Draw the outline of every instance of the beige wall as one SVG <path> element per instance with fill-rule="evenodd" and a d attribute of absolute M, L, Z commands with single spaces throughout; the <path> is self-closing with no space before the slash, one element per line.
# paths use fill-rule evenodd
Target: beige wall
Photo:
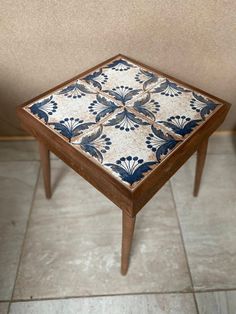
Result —
<path fill-rule="evenodd" d="M 92 0 L 52 1 L 20 0 L 2 0 L 0 7 L 0 106 L 0 135 L 19 135 L 24 134 L 20 128 L 15 113 L 15 106 L 37 95 L 59 83 L 100 62 L 120 52 L 157 68 L 180 79 L 188 82 L 234 104 L 223 128 L 228 130 L 236 127 L 236 1 L 232 0 L 179 1 L 171 0 L 139 0 L 135 1 L 109 0 L 104 1 Z"/>

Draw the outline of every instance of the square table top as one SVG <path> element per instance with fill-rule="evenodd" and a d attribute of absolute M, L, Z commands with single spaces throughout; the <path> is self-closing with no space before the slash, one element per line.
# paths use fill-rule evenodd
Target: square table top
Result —
<path fill-rule="evenodd" d="M 200 92 L 165 75 L 122 55 L 112 58 L 71 82 L 36 100 L 25 105 L 22 109 L 48 129 L 100 167 L 127 189 L 132 190 L 142 183 L 146 177 L 155 170 L 159 168 L 163 161 L 185 142 L 205 124 L 223 104 L 215 98 L 208 97 Z"/>

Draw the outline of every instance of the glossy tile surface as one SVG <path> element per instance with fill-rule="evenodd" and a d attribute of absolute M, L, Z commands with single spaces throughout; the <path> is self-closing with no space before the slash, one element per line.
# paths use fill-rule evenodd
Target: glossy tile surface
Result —
<path fill-rule="evenodd" d="M 193 298 L 191 294 L 175 294 L 163 295 L 145 295 L 123 296 L 102 297 L 90 298 L 84 298 L 61 300 L 38 301 L 14 303 L 11 306 L 10 314 L 40 314 L 44 313 L 51 314 L 75 314 L 73 313 L 86 314 L 142 314 L 197 314 L 194 303 Z"/>
<path fill-rule="evenodd" d="M 148 204 L 137 218 L 130 269 L 126 277 L 120 275 L 121 211 L 74 172 L 59 161 L 53 161 L 52 173 L 53 177 L 54 194 L 52 200 L 46 200 L 44 195 L 42 178 L 40 179 L 22 258 L 14 295 L 15 299 L 43 298 L 73 296 L 120 294 L 137 292 L 189 291 L 190 282 L 173 203 L 168 183 Z"/>
<path fill-rule="evenodd" d="M 236 159 L 234 154 L 222 155 L 213 155 L 208 156 L 199 195 L 197 199 L 192 196 L 194 169 L 195 164 L 193 158 L 183 166 L 171 180 L 173 186 L 173 190 L 184 239 L 186 249 L 195 288 L 200 290 L 217 289 L 236 288 L 236 274 L 235 270 L 236 260 L 236 192 L 235 194 L 236 180 L 235 172 L 236 166 Z"/>
<path fill-rule="evenodd" d="M 38 162 L 33 161 L 31 162 L 13 162 L 0 162 L 0 300 L 8 300 L 11 296 L 15 280 L 16 273 L 20 255 L 29 212 L 32 200 L 33 192 L 35 186 L 38 173 Z"/>
<path fill-rule="evenodd" d="M 197 301 L 199 310 L 199 314 L 235 314 L 236 312 L 236 291 L 219 291 L 219 292 L 197 293 L 196 296 Z"/>
<path fill-rule="evenodd" d="M 102 165 L 112 175 L 129 188 L 133 188 L 140 181 L 167 156 L 176 146 L 177 141 L 181 145 L 181 140 L 187 137 L 200 125 L 204 123 L 209 116 L 213 114 L 220 105 L 196 92 L 174 82 L 134 63 L 125 58 L 117 57 L 112 61 L 71 83 L 32 104 L 28 104 L 25 108 L 33 118 L 40 120 L 43 124 L 78 150 L 85 150 L 82 146 L 76 144 L 86 137 L 86 152 Z M 106 134 L 101 133 L 99 138 L 96 133 L 99 128 L 106 129 Z M 112 137 L 113 129 L 116 129 L 116 141 L 108 140 Z M 141 135 L 146 133 L 144 128 L 149 125 L 149 133 L 145 138 Z M 111 158 L 107 161 L 104 155 L 108 150 Z M 132 154 L 124 154 L 124 145 Z M 143 156 L 137 155 L 141 148 Z M 155 152 L 150 160 L 150 151 Z M 107 168 L 107 163 L 112 165 Z M 105 128 L 108 124 L 111 128 Z M 129 141 L 128 145 L 124 137 Z M 147 165 L 147 161 L 153 163 Z M 135 132 L 138 128 L 140 132 Z"/>

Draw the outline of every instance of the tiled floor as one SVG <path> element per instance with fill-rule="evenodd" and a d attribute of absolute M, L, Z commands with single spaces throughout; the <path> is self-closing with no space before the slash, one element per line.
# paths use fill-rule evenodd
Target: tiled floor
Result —
<path fill-rule="evenodd" d="M 121 214 L 120 210 L 64 164 L 52 156 L 52 170 L 53 196 L 51 200 L 45 200 L 36 147 L 35 142 L 0 142 L 0 314 L 57 313 L 113 314 L 124 313 L 222 314 L 236 314 L 236 193 L 236 138 L 219 135 L 213 136 L 209 144 L 208 157 L 200 192 L 198 199 L 192 196 L 195 156 L 192 157 L 145 207 L 138 216 L 135 232 L 130 269 L 127 276 L 123 277 L 119 274 L 121 223 Z"/>

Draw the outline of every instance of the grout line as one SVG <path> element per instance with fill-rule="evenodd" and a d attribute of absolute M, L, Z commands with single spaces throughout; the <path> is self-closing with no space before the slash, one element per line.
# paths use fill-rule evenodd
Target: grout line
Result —
<path fill-rule="evenodd" d="M 20 266 L 22 258 L 27 235 L 30 221 L 31 216 L 34 203 L 35 199 L 36 191 L 38 186 L 40 174 L 41 167 L 39 163 L 39 166 L 35 184 L 34 188 L 31 202 L 29 212 L 27 221 L 24 234 L 23 241 L 21 247 L 21 249 L 17 267 L 16 272 L 15 279 L 14 283 L 11 297 L 9 301 L 9 304 L 7 314 L 11 313 L 10 312 L 10 310 L 11 302 L 12 302 L 15 290 L 17 278 L 19 273 Z"/>
<path fill-rule="evenodd" d="M 166 291 L 162 292 L 158 291 L 159 292 L 141 292 L 127 293 L 121 294 L 123 293 L 111 294 L 91 295 L 74 296 L 70 296 L 46 298 L 42 298 L 24 299 L 20 299 L 12 300 L 12 303 L 25 302 L 44 301 L 65 300 L 72 299 L 91 298 L 111 297 L 123 296 L 150 295 L 163 295 L 184 294 L 184 295 L 194 293 L 191 291 L 180 291 L 182 292 L 176 291 Z"/>
<path fill-rule="evenodd" d="M 188 271 L 189 276 L 191 285 L 191 288 L 193 292 L 194 303 L 195 303 L 197 314 L 199 314 L 199 310 L 195 293 L 194 289 L 194 285 L 193 280 L 189 263 L 188 259 L 187 252 L 185 245 L 183 234 L 181 226 L 180 221 L 177 210 L 177 206 L 174 195 L 171 180 L 170 181 L 170 187 L 172 198 L 173 199 L 176 216 L 180 233 L 181 240 L 183 247 L 185 257 Z"/>
<path fill-rule="evenodd" d="M 194 291 L 182 291 L 175 290 L 171 291 L 166 291 L 146 292 L 140 292 L 122 293 L 107 294 L 95 295 L 84 295 L 76 296 L 70 295 L 72 296 L 52 297 L 47 297 L 27 299 L 15 299 L 11 300 L 11 304 L 12 303 L 28 302 L 41 301 L 50 301 L 74 299 L 87 298 L 94 298 L 107 297 L 126 296 L 130 296 L 135 295 L 133 296 L 140 295 L 157 295 L 184 294 L 193 294 L 193 292 Z M 199 290 L 195 290 L 194 292 L 197 293 L 205 293 L 222 292 L 235 291 L 236 293 L 236 288 L 227 288 L 225 289 L 219 289 Z M 0 301 L 0 303 L 6 303 L 10 302 L 10 300 L 3 300 L 5 301 Z"/>
<path fill-rule="evenodd" d="M 234 288 L 211 288 L 209 289 L 207 288 L 203 290 L 201 289 L 196 289 L 198 288 L 194 289 L 195 294 L 196 293 L 207 293 L 222 292 L 226 292 L 235 291 L 236 293 L 236 287 Z"/>

